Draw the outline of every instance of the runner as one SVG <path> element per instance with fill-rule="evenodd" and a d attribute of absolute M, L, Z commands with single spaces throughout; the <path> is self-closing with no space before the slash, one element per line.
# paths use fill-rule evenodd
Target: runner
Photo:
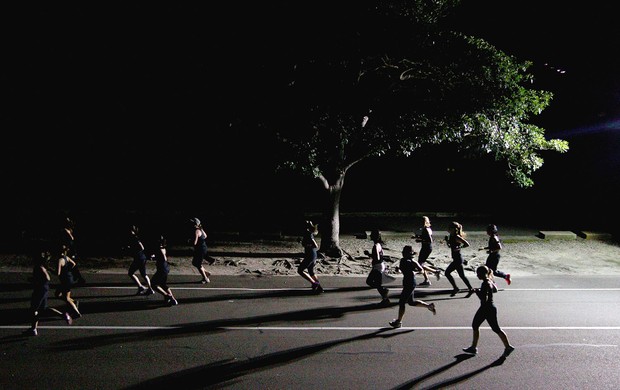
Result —
<path fill-rule="evenodd" d="M 309 219 L 305 223 L 306 228 L 302 238 L 301 243 L 304 249 L 304 257 L 297 270 L 298 274 L 311 283 L 311 290 L 316 293 L 321 293 L 324 291 L 314 270 L 318 256 L 317 249 L 318 251 L 318 245 L 315 239 L 315 236 L 318 232 L 318 225 L 313 224 Z"/>
<path fill-rule="evenodd" d="M 485 265 L 493 271 L 493 275 L 499 277 L 503 278 L 509 286 L 511 283 L 511 276 L 497 269 L 500 259 L 500 251 L 502 247 L 501 241 L 498 235 L 498 230 L 497 225 L 491 224 L 487 226 L 486 232 L 489 237 L 488 246 L 481 249 L 487 250 L 488 255 Z"/>
<path fill-rule="evenodd" d="M 452 221 L 449 227 L 449 235 L 447 238 L 447 244 L 451 249 L 452 262 L 448 266 L 445 271 L 445 276 L 449 281 L 453 288 L 451 296 L 455 296 L 460 291 L 456 284 L 454 279 L 451 274 L 452 272 L 456 271 L 468 288 L 469 294 L 473 293 L 473 289 L 469 281 L 465 275 L 463 265 L 464 261 L 461 252 L 461 248 L 465 248 L 470 246 L 469 242 L 464 238 L 465 234 L 460 223 Z"/>
<path fill-rule="evenodd" d="M 478 279 L 482 280 L 481 287 L 474 290 L 480 299 L 481 304 L 479 308 L 476 312 L 472 322 L 473 338 L 471 346 L 463 349 L 463 351 L 469 354 L 477 354 L 477 346 L 479 339 L 479 326 L 486 320 L 493 331 L 499 336 L 505 347 L 503 357 L 510 355 L 515 349 L 509 342 L 506 334 L 499 326 L 497 318 L 497 309 L 493 302 L 493 294 L 498 291 L 492 277 L 492 270 L 486 266 L 479 266 L 476 271 Z"/>
<path fill-rule="evenodd" d="M 402 258 L 400 261 L 400 269 L 403 274 L 403 287 L 399 301 L 398 317 L 388 324 L 394 328 L 400 328 L 402 325 L 402 320 L 406 309 L 406 305 L 424 307 L 431 311 L 436 316 L 436 309 L 434 303 L 429 303 L 419 300 L 414 299 L 414 293 L 416 284 L 414 272 L 422 269 L 419 263 L 413 259 L 414 252 L 410 245 L 405 245 L 402 251 Z"/>
<path fill-rule="evenodd" d="M 429 217 L 427 216 L 423 216 L 423 225 L 420 231 L 420 233 L 413 236 L 417 242 L 421 242 L 421 247 L 418 258 L 418 262 L 422 268 L 421 272 L 425 280 L 418 286 L 430 286 L 431 284 L 428 276 L 428 272 L 433 273 L 439 281 L 441 277 L 441 270 L 432 266 L 428 260 L 428 258 L 432 252 L 433 234 Z"/>

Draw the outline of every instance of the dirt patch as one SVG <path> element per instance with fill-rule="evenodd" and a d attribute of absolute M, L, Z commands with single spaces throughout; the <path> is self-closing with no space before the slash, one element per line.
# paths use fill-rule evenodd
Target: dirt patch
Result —
<path fill-rule="evenodd" d="M 547 240 L 529 236 L 502 236 L 503 248 L 499 269 L 514 276 L 525 275 L 568 274 L 620 275 L 620 246 L 612 242 L 579 238 L 568 240 Z M 206 267 L 214 275 L 282 275 L 297 276 L 296 268 L 302 259 L 302 247 L 297 241 L 288 239 L 241 241 L 234 240 L 213 242 L 209 247 L 209 254 L 213 262 Z M 341 258 L 320 257 L 315 270 L 319 275 L 364 276 L 370 272 L 370 259 L 363 252 L 372 248 L 372 240 L 357 238 L 351 234 L 341 237 L 340 244 L 346 255 Z M 103 257 L 77 259 L 84 272 L 126 273 L 131 261 L 129 257 Z M 410 238 L 410 234 L 383 232 L 385 254 L 393 261 L 387 264 L 391 272 L 398 274 L 397 268 L 403 246 L 412 245 L 417 252 L 420 245 Z M 478 248 L 486 247 L 488 236 L 480 234 L 472 234 L 467 237 L 471 245 L 461 251 L 467 263 L 466 269 L 473 271 L 479 265 L 484 264 L 487 254 Z M 191 248 L 170 248 L 171 274 L 199 274 L 191 265 Z M 0 266 L 5 271 L 17 271 L 30 270 L 30 260 L 26 255 L 0 254 Z M 445 268 L 450 262 L 450 252 L 442 237 L 436 239 L 429 260 L 438 267 Z M 155 263 L 149 262 L 149 271 L 154 273 Z"/>

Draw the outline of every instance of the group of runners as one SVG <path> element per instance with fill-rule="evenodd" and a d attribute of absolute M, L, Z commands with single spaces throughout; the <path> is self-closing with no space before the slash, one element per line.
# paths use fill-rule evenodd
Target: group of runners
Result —
<path fill-rule="evenodd" d="M 34 336 L 38 335 L 38 322 L 48 310 L 64 318 L 68 324 L 72 324 L 73 320 L 82 316 L 79 310 L 79 302 L 72 298 L 72 287 L 86 284 L 76 260 L 78 258 L 75 242 L 74 224 L 71 218 L 66 218 L 60 231 L 51 242 L 40 242 L 34 251 L 32 280 L 33 288 L 30 305 L 31 315 L 31 326 L 25 333 Z M 150 295 L 156 292 L 162 295 L 166 304 L 172 306 L 179 304 L 167 282 L 170 266 L 167 255 L 167 238 L 162 234 L 144 244 L 138 226 L 130 225 L 126 244 L 123 248 L 133 259 L 128 270 L 128 276 L 136 283 L 138 295 Z M 209 274 L 203 263 L 207 258 L 207 235 L 198 217 L 189 219 L 194 229 L 194 236 L 189 240 L 193 247 L 193 255 L 192 264 L 202 276 L 201 283 L 210 283 Z M 54 295 L 65 302 L 65 306 L 61 309 L 48 306 L 49 291 L 52 274 L 58 277 L 58 286 Z M 156 262 L 156 270 L 151 279 L 147 272 L 147 262 L 150 258 Z"/>
<path fill-rule="evenodd" d="M 480 300 L 481 304 L 472 321 L 473 337 L 471 345 L 463 350 L 467 354 L 476 354 L 479 337 L 479 327 L 486 320 L 492 329 L 500 338 L 504 345 L 504 358 L 514 351 L 514 347 L 509 343 L 506 333 L 500 328 L 497 318 L 497 309 L 493 302 L 493 294 L 498 291 L 493 276 L 503 278 L 509 286 L 512 280 L 510 275 L 498 270 L 502 246 L 497 227 L 494 223 L 487 226 L 486 232 L 489 237 L 488 246 L 481 248 L 487 251 L 488 255 L 485 265 L 479 266 L 476 270 L 476 277 L 482 281 L 480 288 L 473 288 L 464 271 L 464 261 L 460 249 L 470 246 L 460 223 L 455 221 L 451 222 L 448 228 L 449 235 L 444 240 L 450 248 L 452 261 L 445 270 L 435 267 L 428 259 L 432 252 L 433 234 L 430 219 L 423 215 L 423 223 L 419 232 L 412 237 L 422 245 L 417 260 L 413 259 L 416 253 L 411 245 L 405 245 L 402 250 L 402 257 L 399 263 L 399 269 L 403 276 L 403 286 L 398 305 L 398 317 L 389 322 L 390 327 L 401 328 L 407 305 L 426 308 L 436 316 L 437 311 L 434 303 L 428 303 L 415 298 L 416 273 L 423 275 L 424 279 L 420 286 L 430 286 L 429 273 L 435 275 L 438 281 L 443 273 L 453 288 L 450 296 L 455 296 L 460 290 L 451 274 L 456 271 L 467 287 L 468 297 L 475 293 Z M 383 242 L 380 230 L 373 230 L 370 235 L 373 244 L 372 251 L 364 251 L 371 259 L 371 269 L 366 280 L 367 285 L 377 289 L 381 297 L 380 305 L 390 305 L 389 290 L 384 284 L 391 278 L 388 273 L 382 246 Z M 312 292 L 321 293 L 323 289 L 314 270 L 318 256 L 318 245 L 314 237 L 318 232 L 317 225 L 310 221 L 306 221 L 304 235 L 301 242 L 304 249 L 304 257 L 297 269 L 298 274 L 311 283 Z"/>
<path fill-rule="evenodd" d="M 472 344 L 462 351 L 472 354 L 476 354 L 480 326 L 486 320 L 505 345 L 504 356 L 508 356 L 514 349 L 510 344 L 506 334 L 500 327 L 497 320 L 497 310 L 493 302 L 493 295 L 497 290 L 493 276 L 501 277 L 511 284 L 511 275 L 497 270 L 502 246 L 496 225 L 488 225 L 487 232 L 489 238 L 488 245 L 484 248 L 488 253 L 486 264 L 476 269 L 476 275 L 482 282 L 480 288 L 473 288 L 464 272 L 464 261 L 460 250 L 469 246 L 461 224 L 454 221 L 450 223 L 445 241 L 450 248 L 452 261 L 443 271 L 428 260 L 434 240 L 430 219 L 424 215 L 421 230 L 412 237 L 421 244 L 417 260 L 413 258 L 416 253 L 411 245 L 404 245 L 398 268 L 403 275 L 403 286 L 398 305 L 398 316 L 388 323 L 392 328 L 400 328 L 407 305 L 426 308 L 436 316 L 437 310 L 434 304 L 415 299 L 416 273 L 423 275 L 424 279 L 420 286 L 430 286 L 429 274 L 434 274 L 438 281 L 443 273 L 453 287 L 452 296 L 461 292 L 451 274 L 455 270 L 467 287 L 468 295 L 476 294 L 482 302 L 472 321 L 473 336 Z M 35 256 L 33 271 L 33 291 L 31 301 L 31 327 L 26 333 L 37 336 L 39 319 L 46 310 L 50 310 L 64 318 L 70 324 L 82 315 L 79 310 L 79 302 L 71 297 L 71 286 L 85 283 L 76 262 L 75 242 L 73 221 L 67 217 L 57 244 L 56 264 L 53 269 L 60 282 L 55 295 L 66 302 L 64 310 L 49 307 L 47 303 L 51 277 L 49 271 L 53 259 L 52 250 L 47 246 L 40 247 Z M 128 269 L 128 275 L 137 285 L 139 295 L 161 294 L 168 305 L 173 306 L 179 304 L 167 283 L 170 268 L 167 257 L 167 241 L 165 236 L 160 234 L 156 243 L 150 242 L 145 246 L 139 235 L 139 228 L 133 224 L 129 230 L 128 241 L 125 247 L 134 259 Z M 297 269 L 298 274 L 309 282 L 313 292 L 321 294 L 324 290 L 314 270 L 318 256 L 318 245 L 314 236 L 318 233 L 318 226 L 311 221 L 306 221 L 301 243 L 304 249 L 304 256 Z M 384 280 L 388 277 L 382 245 L 383 241 L 379 230 L 373 230 L 371 236 L 373 247 L 371 252 L 364 251 L 371 259 L 371 270 L 366 280 L 367 284 L 380 292 L 382 305 L 389 304 L 389 289 L 384 286 Z M 207 258 L 207 235 L 199 218 L 190 218 L 194 228 L 194 236 L 190 241 L 195 249 L 192 264 L 202 276 L 201 283 L 210 283 L 209 274 L 203 263 Z M 151 280 L 147 273 L 146 266 L 148 258 L 156 261 L 156 271 Z M 142 276 L 142 282 L 136 274 Z"/>

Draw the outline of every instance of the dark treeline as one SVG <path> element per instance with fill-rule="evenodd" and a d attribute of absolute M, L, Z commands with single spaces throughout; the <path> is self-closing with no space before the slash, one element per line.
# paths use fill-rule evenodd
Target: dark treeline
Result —
<path fill-rule="evenodd" d="M 205 218 L 208 230 L 278 229 L 292 230 L 305 213 L 321 209 L 319 182 L 275 170 L 279 152 L 271 130 L 256 126 L 262 116 L 277 116 L 288 110 L 276 98 L 278 89 L 290 82 L 297 52 L 321 49 L 321 39 L 329 39 L 329 28 L 349 29 L 360 25 L 356 9 L 371 2 L 281 2 L 237 4 L 212 2 L 203 4 L 131 3 L 106 7 L 92 4 L 4 5 L 6 43 L 4 55 L 2 124 L 5 134 L 1 156 L 3 190 L 3 242 L 20 243 L 24 234 L 45 235 L 62 213 L 73 214 L 81 241 L 93 240 L 93 248 L 118 242 L 129 223 L 163 227 L 174 240 L 184 241 L 184 220 L 196 216 Z M 569 139 L 571 149 L 567 154 L 546 156 L 545 165 L 534 175 L 535 187 L 525 190 L 514 188 L 505 179 L 501 167 L 490 160 L 470 161 L 446 148 L 422 150 L 410 159 L 368 160 L 349 172 L 341 206 L 343 211 L 415 211 L 432 210 L 501 213 L 526 220 L 542 219 L 567 226 L 576 219 L 589 228 L 614 229 L 618 212 L 615 204 L 620 187 L 617 133 L 601 131 L 604 122 L 614 115 L 604 101 L 618 84 L 616 59 L 599 60 L 617 36 L 617 22 L 599 20 L 597 29 L 572 29 L 566 37 L 545 21 L 551 12 L 560 12 L 563 23 L 578 23 L 577 16 L 567 10 L 539 11 L 533 2 L 518 3 L 512 11 L 498 10 L 495 1 L 468 1 L 448 22 L 468 33 L 476 34 L 523 59 L 536 61 L 536 82 L 557 95 L 546 113 L 536 119 L 555 137 Z M 548 60 L 568 68 L 564 79 L 543 65 Z M 379 177 L 382 185 L 370 186 L 370 179 Z M 527 23 L 545 27 L 541 29 L 522 27 Z M 610 33 L 609 39 L 589 34 Z"/>

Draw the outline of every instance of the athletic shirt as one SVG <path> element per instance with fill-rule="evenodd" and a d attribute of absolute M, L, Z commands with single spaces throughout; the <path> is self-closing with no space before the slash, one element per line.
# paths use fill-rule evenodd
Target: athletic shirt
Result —
<path fill-rule="evenodd" d="M 425 227 L 421 229 L 421 237 L 422 243 L 432 243 L 433 241 L 432 235 L 432 231 L 431 227 Z"/>
<path fill-rule="evenodd" d="M 168 274 L 169 272 L 169 264 L 164 257 L 163 253 L 161 249 L 160 249 L 154 252 L 154 254 L 156 262 L 156 271 L 158 272 L 162 272 Z"/>
<path fill-rule="evenodd" d="M 206 247 L 206 233 L 205 235 L 201 229 L 200 231 L 200 235 L 195 245 L 196 248 L 205 247 Z"/>
<path fill-rule="evenodd" d="M 501 246 L 499 238 L 497 235 L 494 235 L 489 237 L 488 245 L 489 251 L 493 251 L 500 250 L 501 248 Z"/>
<path fill-rule="evenodd" d="M 450 235 L 448 239 L 448 242 L 452 252 L 456 252 L 460 251 L 461 247 L 461 243 L 457 240 L 456 235 Z"/>
<path fill-rule="evenodd" d="M 303 236 L 302 241 L 302 245 L 304 248 L 304 253 L 309 254 L 316 250 L 316 249 L 313 242 L 314 238 L 314 233 L 310 231 L 306 231 Z"/>
<path fill-rule="evenodd" d="M 403 287 L 411 286 L 415 287 L 416 285 L 414 274 L 415 270 L 413 260 L 409 258 L 401 258 L 400 262 L 399 267 L 403 275 Z"/>
<path fill-rule="evenodd" d="M 129 241 L 129 245 L 130 251 L 134 254 L 138 254 L 143 251 L 139 237 L 135 235 L 131 235 Z"/>
<path fill-rule="evenodd" d="M 481 302 L 481 306 L 489 305 L 493 305 L 493 293 L 497 291 L 497 287 L 495 285 L 492 281 L 487 279 L 488 280 L 483 281 L 480 288 L 480 291 L 477 292 L 478 298 L 479 296 Z"/>
<path fill-rule="evenodd" d="M 377 251 L 377 245 L 375 244 L 372 249 L 372 265 L 375 265 L 383 263 L 383 259 L 382 258 L 384 253 L 382 247 L 381 248 L 381 249 L 378 254 Z M 379 260 L 374 260 L 377 259 Z"/>
<path fill-rule="evenodd" d="M 33 287 L 34 289 L 39 291 L 44 290 L 49 290 L 49 281 L 41 268 L 41 265 L 38 264 L 34 266 L 33 271 Z"/>
<path fill-rule="evenodd" d="M 65 265 L 63 266 L 62 266 L 59 278 L 61 282 L 62 283 L 66 285 L 72 285 L 74 282 L 73 277 L 73 273 L 72 275 L 70 264 L 66 255 L 62 255 L 65 261 Z"/>

